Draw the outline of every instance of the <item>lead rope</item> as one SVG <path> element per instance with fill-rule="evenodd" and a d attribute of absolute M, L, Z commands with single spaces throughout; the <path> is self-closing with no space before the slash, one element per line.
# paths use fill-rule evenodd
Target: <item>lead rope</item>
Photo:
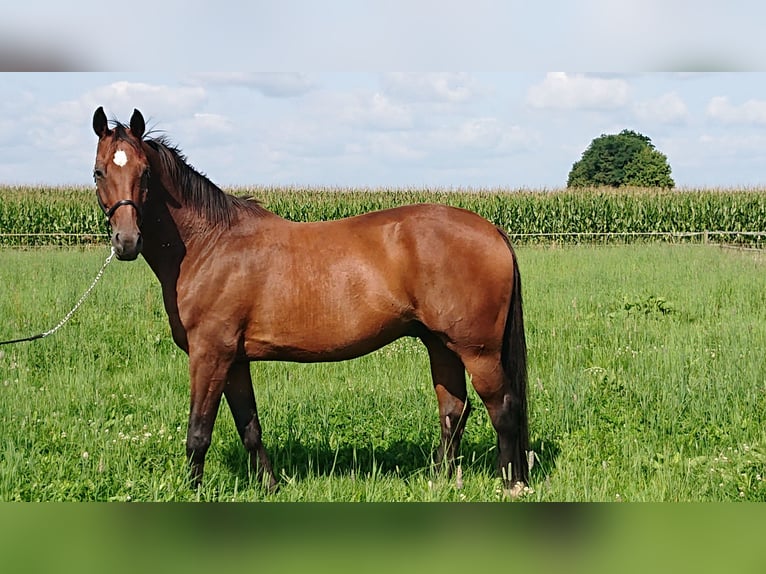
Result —
<path fill-rule="evenodd" d="M 106 268 L 116 254 L 113 246 L 111 252 L 104 262 L 101 268 L 93 281 L 74 306 L 63 318 L 58 324 L 49 330 L 29 337 L 22 338 L 4 341 L 0 341 L 0 346 L 10 344 L 36 340 L 44 338 L 55 333 L 68 322 L 73 315 L 88 297 L 101 278 Z"/>

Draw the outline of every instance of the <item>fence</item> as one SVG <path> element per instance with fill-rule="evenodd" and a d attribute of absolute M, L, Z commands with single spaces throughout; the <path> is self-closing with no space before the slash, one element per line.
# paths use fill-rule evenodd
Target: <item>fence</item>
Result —
<path fill-rule="evenodd" d="M 580 244 L 629 243 L 643 241 L 662 241 L 675 243 L 690 242 L 728 246 L 746 247 L 756 249 L 766 249 L 766 231 L 738 231 L 707 230 L 687 232 L 566 232 L 536 233 L 508 233 L 510 239 L 516 244 Z M 108 244 L 110 237 L 106 234 L 50 232 L 52 233 L 0 233 L 0 246 L 32 247 L 37 246 L 83 246 Z"/>
<path fill-rule="evenodd" d="M 49 233 L 0 233 L 0 246 L 16 246 L 21 247 L 44 246 L 83 246 L 104 244 L 108 244 L 109 240 L 109 236 L 104 234 L 51 232 Z"/>
<path fill-rule="evenodd" d="M 673 242 L 698 242 L 706 244 L 737 245 L 746 245 L 752 247 L 762 248 L 766 247 L 766 231 L 737 231 L 706 230 L 702 231 L 682 232 L 659 231 L 655 232 L 562 232 L 540 233 L 509 233 L 509 237 L 514 241 L 521 243 L 602 243 L 617 242 L 628 243 L 634 241 L 654 241 L 661 240 Z"/>

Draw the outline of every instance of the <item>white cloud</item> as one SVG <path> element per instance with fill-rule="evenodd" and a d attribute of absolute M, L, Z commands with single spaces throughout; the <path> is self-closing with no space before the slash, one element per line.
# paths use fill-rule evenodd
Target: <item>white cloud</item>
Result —
<path fill-rule="evenodd" d="M 196 127 L 203 130 L 225 133 L 230 133 L 233 129 L 233 124 L 228 118 L 220 114 L 208 113 L 194 113 L 193 117 L 193 121 Z"/>
<path fill-rule="evenodd" d="M 52 152 L 47 161 L 55 162 L 63 181 L 76 181 L 80 176 L 84 182 L 89 181 L 90 167 L 93 162 L 96 138 L 90 128 L 93 112 L 99 106 L 103 106 L 109 117 L 116 117 L 127 124 L 134 108 L 140 109 L 144 115 L 149 129 L 154 127 L 153 117 L 158 119 L 157 127 L 174 134 L 179 123 L 191 117 L 206 100 L 206 91 L 201 87 L 168 86 L 139 82 L 118 81 L 86 90 L 79 98 L 48 104 L 34 102 L 24 113 L 18 124 L 17 146 L 28 145 L 38 149 Z"/>
<path fill-rule="evenodd" d="M 443 167 L 455 164 L 472 163 L 493 157 L 508 156 L 534 149 L 539 146 L 540 138 L 535 134 L 518 126 L 507 124 L 496 118 L 488 117 L 458 121 L 432 128 L 425 127 L 404 131 L 395 131 L 360 134 L 357 140 L 359 153 L 367 153 L 374 157 L 388 160 L 393 159 L 404 161 L 422 161 Z"/>
<path fill-rule="evenodd" d="M 455 147 L 478 150 L 484 153 L 505 154 L 534 149 L 539 143 L 539 138 L 519 126 L 505 124 L 496 118 L 484 117 L 465 121 L 454 129 L 454 135 L 449 138 Z"/>
<path fill-rule="evenodd" d="M 411 128 L 413 124 L 413 119 L 411 111 L 408 107 L 394 103 L 384 94 L 365 91 L 359 91 L 350 93 L 340 93 L 326 94 L 314 101 L 311 111 L 313 118 L 328 124 L 326 129 L 331 130 L 334 122 L 341 123 L 354 129 L 389 130 L 406 130 Z"/>
<path fill-rule="evenodd" d="M 734 124 L 766 124 L 766 101 L 751 99 L 739 105 L 734 105 L 730 103 L 727 97 L 718 96 L 712 98 L 709 103 L 706 110 L 708 117 L 725 123 Z"/>
<path fill-rule="evenodd" d="M 16 121 L 7 117 L 0 116 L 0 147 L 9 146 L 11 149 L 18 140 L 18 134 L 16 133 L 17 125 Z"/>
<path fill-rule="evenodd" d="M 589 77 L 582 74 L 569 75 L 563 72 L 552 72 L 547 74 L 542 83 L 530 87 L 527 94 L 527 103 L 532 107 L 544 109 L 548 108 L 569 110 L 574 109 L 613 109 L 625 106 L 628 101 L 629 91 L 628 84 L 625 80 L 618 78 L 611 78 Z"/>
<path fill-rule="evenodd" d="M 358 152 L 372 156 L 386 162 L 417 162 L 426 159 L 428 155 L 428 150 L 422 144 L 416 134 L 400 133 L 391 132 L 387 133 L 372 134 L 358 149 Z"/>
<path fill-rule="evenodd" d="M 458 127 L 455 142 L 463 146 L 488 149 L 497 147 L 503 139 L 503 134 L 496 119 L 492 118 L 481 118 L 467 121 Z"/>
<path fill-rule="evenodd" d="M 166 119 L 176 118 L 193 112 L 205 101 L 207 96 L 204 88 L 189 86 L 168 86 L 136 82 L 120 81 L 96 89 L 87 93 L 78 102 L 82 104 L 86 104 L 88 109 L 103 105 L 106 111 L 121 116 L 122 121 L 127 121 L 134 108 L 139 108 L 146 117 L 156 117 Z"/>
<path fill-rule="evenodd" d="M 689 113 L 686 105 L 683 99 L 675 92 L 670 92 L 656 98 L 635 104 L 633 112 L 638 119 L 649 123 L 670 124 L 682 124 L 688 119 Z"/>
<path fill-rule="evenodd" d="M 342 153 L 346 142 L 350 140 L 347 128 L 337 129 L 332 133 L 332 137 L 328 136 L 329 127 L 313 118 L 286 118 L 271 125 L 263 126 L 256 140 L 272 156 L 286 159 L 293 158 L 320 157 L 329 157 L 338 155 Z"/>
<path fill-rule="evenodd" d="M 195 112 L 187 117 L 174 121 L 172 127 L 172 133 L 169 132 L 171 139 L 188 148 L 194 147 L 196 149 L 215 148 L 228 145 L 240 139 L 242 134 L 228 117 L 215 113 Z"/>
<path fill-rule="evenodd" d="M 165 124 L 179 118 L 187 117 L 199 108 L 207 99 L 207 95 L 203 87 L 169 86 L 137 82 L 119 81 L 87 91 L 77 99 L 60 102 L 51 106 L 38 109 L 32 122 L 42 126 L 60 126 L 68 131 L 74 124 L 79 131 L 85 122 L 88 126 L 93 113 L 97 107 L 103 106 L 107 116 L 116 118 L 127 123 L 134 109 L 138 107 L 151 127 L 151 118 L 157 118 Z"/>
<path fill-rule="evenodd" d="M 192 76 L 192 81 L 211 86 L 228 86 L 243 87 L 255 90 L 268 97 L 292 97 L 304 95 L 316 87 L 316 81 L 306 74 L 300 73 L 233 73 L 224 72 L 220 73 L 200 73 Z"/>
<path fill-rule="evenodd" d="M 356 115 L 356 119 L 361 121 L 370 127 L 382 129 L 406 129 L 412 126 L 412 120 L 410 112 L 406 108 L 394 104 L 385 96 L 376 92 L 371 98 L 360 101 L 360 106 L 351 111 L 352 115 Z"/>
<path fill-rule="evenodd" d="M 384 76 L 382 81 L 385 92 L 392 96 L 406 101 L 429 102 L 463 103 L 467 101 L 477 94 L 478 88 L 475 82 L 468 74 L 460 73 L 433 73 L 427 74 L 405 73 L 389 73 Z"/>

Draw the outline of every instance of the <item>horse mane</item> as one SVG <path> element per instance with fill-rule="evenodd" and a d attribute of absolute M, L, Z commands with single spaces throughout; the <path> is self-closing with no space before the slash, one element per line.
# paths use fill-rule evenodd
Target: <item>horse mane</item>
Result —
<path fill-rule="evenodd" d="M 163 169 L 174 183 L 186 204 L 214 226 L 230 227 L 237 215 L 243 211 L 259 217 L 269 213 L 257 199 L 234 196 L 225 192 L 211 181 L 206 175 L 193 167 L 188 161 L 183 152 L 164 135 L 142 140 L 157 152 Z M 115 139 L 130 141 L 126 132 L 127 126 L 118 122 L 114 122 Z"/>
<path fill-rule="evenodd" d="M 114 139 L 118 141 L 126 142 L 135 148 L 141 147 L 137 145 L 135 140 L 136 139 L 127 134 L 128 126 L 119 122 L 112 120 L 112 126 L 114 133 Z"/>

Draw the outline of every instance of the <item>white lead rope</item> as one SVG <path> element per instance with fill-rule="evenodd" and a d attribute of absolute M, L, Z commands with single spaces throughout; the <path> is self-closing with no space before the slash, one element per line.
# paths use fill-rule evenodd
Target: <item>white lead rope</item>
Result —
<path fill-rule="evenodd" d="M 55 333 L 69 321 L 73 315 L 88 297 L 101 278 L 106 268 L 116 254 L 113 246 L 111 252 L 104 262 L 101 268 L 93 281 L 74 306 L 61 320 L 58 324 L 49 330 L 33 336 L 29 337 L 4 341 L 0 341 L 0 345 L 10 344 L 34 340 L 44 338 Z"/>

